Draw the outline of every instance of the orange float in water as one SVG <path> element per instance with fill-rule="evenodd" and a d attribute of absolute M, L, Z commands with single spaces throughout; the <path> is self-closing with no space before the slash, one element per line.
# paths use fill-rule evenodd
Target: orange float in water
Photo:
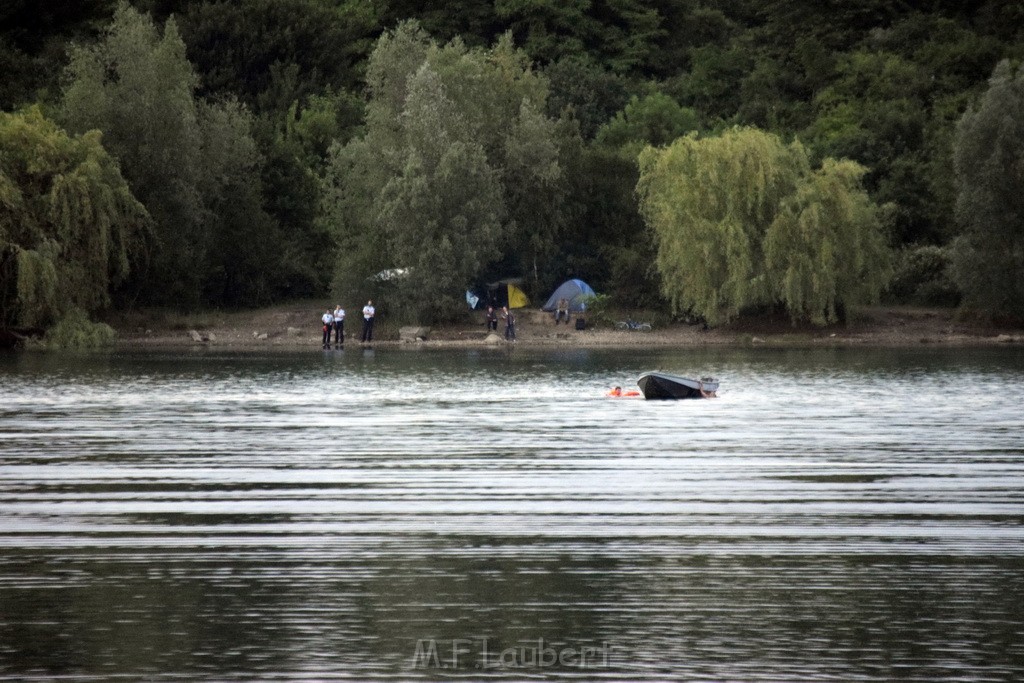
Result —
<path fill-rule="evenodd" d="M 624 391 L 619 387 L 615 387 L 605 395 L 608 397 L 614 397 L 618 398 L 625 397 L 637 397 L 642 394 L 638 391 Z"/>

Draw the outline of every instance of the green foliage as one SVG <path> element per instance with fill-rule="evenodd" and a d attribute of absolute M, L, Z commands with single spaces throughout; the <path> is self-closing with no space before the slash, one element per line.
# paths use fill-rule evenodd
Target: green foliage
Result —
<path fill-rule="evenodd" d="M 581 273 L 602 289 L 615 292 L 616 302 L 630 307 L 655 308 L 663 305 L 655 259 L 656 251 L 652 233 L 644 224 L 638 212 L 634 192 L 637 181 L 636 157 L 645 144 L 663 146 L 698 127 L 695 110 L 680 106 L 672 97 L 660 92 L 654 92 L 641 98 L 634 96 L 597 134 L 596 139 L 584 159 L 583 173 L 588 181 L 583 189 L 585 210 L 582 226 L 570 236 L 576 243 L 564 245 L 570 256 L 593 244 L 600 245 L 596 255 L 585 261 L 575 261 L 580 265 L 567 275 Z"/>
<path fill-rule="evenodd" d="M 447 42 L 461 37 L 473 46 L 483 46 L 491 43 L 502 31 L 496 16 L 493 3 L 476 0 L 449 0 L 443 3 L 426 3 L 421 0 L 392 0 L 368 3 L 363 0 L 343 0 L 341 6 L 346 13 L 370 12 L 374 18 L 373 35 L 377 36 L 383 30 L 391 30 L 404 21 L 415 21 L 430 35 L 442 42 Z M 367 52 L 372 51 L 374 45 L 369 45 Z"/>
<path fill-rule="evenodd" d="M 394 265 L 385 243 L 375 235 L 374 199 L 386 182 L 386 170 L 378 160 L 375 150 L 366 139 L 358 138 L 345 145 L 333 148 L 325 174 L 318 224 L 334 237 L 336 257 L 331 288 L 335 295 L 346 301 L 367 299 L 372 295 L 379 299 L 371 288 L 369 278 Z"/>
<path fill-rule="evenodd" d="M 74 309 L 93 312 L 108 306 L 112 289 L 127 277 L 133 258 L 138 254 L 148 232 L 148 217 L 143 207 L 134 199 L 116 164 L 106 153 L 96 132 L 73 138 L 44 117 L 37 107 L 20 114 L 0 114 L 0 324 L 47 325 Z"/>
<path fill-rule="evenodd" d="M 371 48 L 377 17 L 355 3 L 326 3 L 315 0 L 250 0 L 244 3 L 222 1 L 191 3 L 180 17 L 181 30 L 192 63 L 203 78 L 202 95 L 236 97 L 258 111 L 286 112 L 292 102 L 321 94 L 329 89 L 356 89 L 362 72 L 359 63 Z"/>
<path fill-rule="evenodd" d="M 543 63 L 550 63 L 562 58 L 587 52 L 600 55 L 599 61 L 617 72 L 625 72 L 651 61 L 656 50 L 658 40 L 664 36 L 661 15 L 645 3 L 635 0 L 496 0 L 494 7 L 497 17 L 507 22 L 507 27 L 519 40 L 531 58 Z"/>
<path fill-rule="evenodd" d="M 634 96 L 621 112 L 620 112 L 599 131 L 596 138 L 598 143 L 620 148 L 631 143 L 639 145 L 634 152 L 638 153 L 642 145 L 664 146 L 698 128 L 698 119 L 695 111 L 681 106 L 665 93 L 656 92 L 641 99 Z"/>
<path fill-rule="evenodd" d="M 574 184 L 571 194 L 579 203 L 581 210 L 580 218 L 569 223 L 557 238 L 552 253 L 554 259 L 547 270 L 549 279 L 539 291 L 544 295 L 550 288 L 569 278 L 580 277 L 603 292 L 610 287 L 610 270 L 608 252 L 624 244 L 630 243 L 644 228 L 637 212 L 633 193 L 636 177 L 636 165 L 632 160 L 624 159 L 617 151 L 591 145 L 584 149 L 571 177 Z"/>
<path fill-rule="evenodd" d="M 590 326 L 611 324 L 613 320 L 611 313 L 613 303 L 611 295 L 606 294 L 596 294 L 582 298 L 585 306 L 585 316 Z"/>
<path fill-rule="evenodd" d="M 71 130 L 100 129 L 107 147 L 119 161 L 129 185 L 154 219 L 157 240 L 148 267 L 134 283 L 145 302 L 191 306 L 207 301 L 232 305 L 267 303 L 283 286 L 280 256 L 288 252 L 288 242 L 275 220 L 265 211 L 261 178 L 264 161 L 253 139 L 254 121 L 247 108 L 229 99 L 212 105 L 195 98 L 197 81 L 172 18 L 160 33 L 150 18 L 121 3 L 115 13 L 114 20 L 98 44 L 74 50 L 61 115 Z"/>
<path fill-rule="evenodd" d="M 817 96 L 815 106 L 818 116 L 808 131 L 809 142 L 821 155 L 854 159 L 872 170 L 866 181 L 878 203 L 893 202 L 898 208 L 895 237 L 900 242 L 935 241 L 939 237 L 924 208 L 931 203 L 927 169 L 922 152 L 926 143 L 926 129 L 929 116 L 927 102 L 932 85 L 927 72 L 920 65 L 896 55 L 877 52 L 856 52 L 841 61 L 838 78 Z"/>
<path fill-rule="evenodd" d="M 59 246 L 54 240 L 43 240 L 33 249 L 26 249 L 11 245 L 1 245 L 7 250 L 13 246 L 14 268 L 16 275 L 16 300 L 13 304 L 5 306 L 4 319 L 9 322 L 31 325 L 47 322 L 58 317 L 61 303 L 58 293 L 59 282 L 56 262 L 60 251 Z"/>
<path fill-rule="evenodd" d="M 343 91 L 336 93 L 329 91 L 323 94 L 311 96 L 302 108 L 298 108 L 298 102 L 294 102 L 288 112 L 285 128 L 285 137 L 296 144 L 301 151 L 302 159 L 307 167 L 314 169 L 322 169 L 326 161 L 331 145 L 337 142 L 345 143 L 361 131 L 365 107 L 364 103 L 361 99 L 349 92 Z"/>
<path fill-rule="evenodd" d="M 871 169 L 864 182 L 877 203 L 895 206 L 894 240 L 897 244 L 944 243 L 956 232 L 953 220 L 952 136 L 954 125 L 1004 49 L 992 37 L 982 36 L 959 17 L 955 20 L 936 13 L 908 13 L 887 27 L 873 30 L 859 46 L 839 58 L 832 81 L 818 91 L 814 105 L 817 118 L 806 130 L 808 140 L 821 156 L 841 156 L 856 160 Z"/>
<path fill-rule="evenodd" d="M 798 143 L 786 145 L 777 137 L 757 130 L 735 128 L 718 137 L 700 139 L 691 134 L 663 150 L 648 148 L 640 156 L 641 173 L 637 188 L 644 217 L 656 234 L 662 287 L 675 312 L 691 311 L 714 323 L 732 318 L 745 307 L 784 305 L 793 319 L 822 324 L 836 320 L 842 306 L 875 299 L 888 273 L 888 258 L 875 209 L 858 185 L 864 170 L 854 163 L 827 161 L 819 171 L 812 171 L 806 150 Z"/>
<path fill-rule="evenodd" d="M 161 36 L 150 19 L 121 2 L 100 44 L 73 49 L 60 117 L 68 129 L 76 133 L 96 129 L 103 132 L 105 146 L 118 161 L 132 191 L 154 219 L 157 242 L 148 270 L 139 274 L 145 279 L 137 284 L 150 301 L 197 303 L 210 236 L 205 226 L 200 186 L 202 181 L 202 133 L 193 92 L 198 81 L 185 57 L 185 49 L 173 21 L 169 21 Z"/>
<path fill-rule="evenodd" d="M 232 305 L 258 305 L 270 302 L 282 276 L 281 253 L 288 241 L 280 232 L 278 225 L 263 209 L 260 170 L 263 160 L 251 135 L 252 119 L 247 109 L 237 103 L 227 102 L 214 105 L 203 104 L 199 107 L 202 160 L 199 188 L 206 213 L 205 227 L 209 237 L 202 283 L 205 300 Z"/>
<path fill-rule="evenodd" d="M 745 124 L 781 132 L 795 131 L 807 125 L 812 113 L 808 101 L 812 95 L 812 81 L 816 76 L 808 72 L 817 70 L 819 79 L 821 70 L 831 69 L 832 63 L 829 55 L 815 54 L 821 47 L 805 40 L 802 45 L 808 46 L 808 54 L 789 55 L 790 62 L 766 57 L 759 59 L 743 79 L 740 89 L 740 102 L 737 112 L 737 118 Z M 796 60 L 807 58 L 811 64 Z"/>
<path fill-rule="evenodd" d="M 377 221 L 391 247 L 392 258 L 408 270 L 408 275 L 398 282 L 399 298 L 394 307 L 426 321 L 436 319 L 458 305 L 463 287 L 483 266 L 487 251 L 478 246 L 499 243 L 502 218 L 500 188 L 495 173 L 488 165 L 481 147 L 455 142 L 441 150 L 435 159 L 412 153 L 402 173 L 387 184 L 381 193 Z M 415 226 L 415 239 L 410 233 L 409 226 Z"/>
<path fill-rule="evenodd" d="M 886 290 L 886 298 L 897 303 L 933 306 L 954 306 L 960 302 L 960 292 L 951 277 L 952 250 L 948 247 L 930 245 L 911 247 L 900 251 L 896 258 L 893 276 Z"/>
<path fill-rule="evenodd" d="M 988 313 L 1024 316 L 1024 194 L 1021 190 L 1024 185 L 1024 69 L 1003 61 L 995 69 L 988 89 L 978 105 L 967 112 L 958 124 L 954 158 L 958 186 L 956 216 L 964 230 L 954 244 L 953 276 L 963 292 L 965 305 Z"/>
<path fill-rule="evenodd" d="M 740 45 L 703 45 L 690 51 L 691 68 L 688 73 L 682 75 L 677 79 L 679 83 L 677 87 L 680 101 L 689 103 L 708 120 L 716 118 L 729 119 L 741 106 L 741 90 L 735 86 L 754 68 L 748 47 Z"/>
<path fill-rule="evenodd" d="M 183 304 L 263 301 L 271 297 L 321 295 L 333 265 L 334 240 L 344 253 L 337 276 L 345 291 L 364 286 L 366 274 L 395 265 L 393 247 L 372 240 L 383 233 L 378 201 L 386 183 L 413 166 L 406 95 L 410 77 L 427 61 L 461 116 L 443 125 L 439 140 L 479 146 L 500 190 L 501 240 L 486 246 L 482 278 L 526 274 L 536 289 L 577 274 L 626 301 L 657 301 L 657 275 L 645 271 L 656 249 L 635 208 L 635 140 L 664 145 L 703 122 L 705 133 L 748 124 L 806 143 L 815 166 L 827 157 L 852 159 L 867 169 L 862 182 L 875 204 L 887 207 L 893 245 L 948 245 L 957 234 L 953 154 L 957 121 L 981 94 L 998 59 L 1024 59 L 1024 8 L 1005 0 L 927 4 L 877 0 L 738 2 L 691 0 L 500 0 L 494 3 L 337 0 L 254 0 L 250 2 L 167 0 L 8 1 L 0 9 L 0 112 L 24 103 L 55 104 L 63 64 L 71 62 L 58 120 L 76 135 L 98 129 L 133 191 L 155 220 L 155 236 L 114 300 Z M 996 233 L 970 230 L 957 241 L 957 272 L 977 293 L 1003 291 L 985 275 L 993 264 L 1016 267 Z M 17 257 L 9 253 L 0 266 L 8 300 L 15 298 Z M 24 263 L 25 277 L 40 285 L 44 269 L 45 259 Z M 394 32 L 382 43 L 377 37 L 414 18 L 426 32 Z M 571 126 L 588 142 L 603 128 L 601 144 L 583 150 Z M 418 183 L 446 183 L 424 164 Z M 233 115 L 209 116 L 209 106 L 237 108 Z M 245 136 L 256 139 L 259 159 L 250 156 Z M 39 302 L 53 288 L 36 287 Z M 364 112 L 362 92 L 372 101 Z"/>
<path fill-rule="evenodd" d="M 320 175 L 326 172 L 331 146 L 351 140 L 362 128 L 365 103 L 350 92 L 329 90 L 323 94 L 311 96 L 302 103 L 294 101 L 286 113 L 269 112 L 254 120 L 252 130 L 264 160 L 261 170 L 263 207 L 279 226 L 273 229 L 273 240 L 269 240 L 271 260 L 261 269 L 273 295 L 291 298 L 321 296 L 327 291 L 334 264 L 333 240 L 329 230 L 316 220 L 322 191 Z"/>
<path fill-rule="evenodd" d="M 77 0 L 73 2 L 58 0 L 5 0 L 0 5 L 0 77 L 0 111 L 12 111 L 20 107 L 30 105 L 57 88 L 60 73 L 66 59 L 65 48 L 70 41 L 87 39 L 97 24 L 106 20 L 112 10 L 114 0 Z"/>
<path fill-rule="evenodd" d="M 828 158 L 818 170 L 799 179 L 795 192 L 783 201 L 764 238 L 765 266 L 774 296 L 781 300 L 794 320 L 805 319 L 820 326 L 841 319 L 842 305 L 861 303 L 875 303 L 890 274 L 891 255 L 880 230 L 876 208 L 862 188 L 861 181 L 866 169 L 848 160 L 838 161 Z"/>
<path fill-rule="evenodd" d="M 717 138 L 699 139 L 693 135 L 681 139 L 662 152 L 649 147 L 640 155 L 640 179 L 637 187 L 643 215 L 657 235 L 658 263 L 665 293 L 676 312 L 695 308 L 712 323 L 735 316 L 743 306 L 771 303 L 771 293 L 763 267 L 762 239 L 783 199 L 794 192 L 798 178 L 807 172 L 806 158 L 799 146 L 784 147 L 777 138 L 752 129 L 735 129 Z"/>
<path fill-rule="evenodd" d="M 276 257 L 271 267 L 278 281 L 276 294 L 280 297 L 295 298 L 319 296 L 326 292 L 333 266 L 334 249 L 331 234 L 316 220 L 321 194 L 320 180 L 309 165 L 309 151 L 293 137 L 269 130 L 269 139 L 263 139 L 261 146 L 264 156 L 261 175 L 265 211 L 275 218 L 280 227 L 277 232 L 280 242 L 276 248 Z M 327 155 L 316 167 L 327 165 Z"/>
<path fill-rule="evenodd" d="M 657 267 L 657 251 L 649 230 L 644 229 L 632 243 L 610 246 L 605 251 L 610 267 L 609 288 L 618 304 L 631 309 L 646 309 L 651 310 L 664 307 L 664 300 L 660 295 L 660 279 Z"/>
<path fill-rule="evenodd" d="M 584 56 L 574 56 L 561 59 L 546 66 L 542 72 L 550 84 L 551 91 L 548 101 L 548 113 L 552 118 L 567 114 L 578 122 L 582 139 L 591 140 L 603 124 L 628 103 L 628 83 L 625 78 L 602 67 Z"/>
<path fill-rule="evenodd" d="M 43 343 L 48 349 L 77 349 L 75 350 L 102 348 L 112 344 L 116 336 L 114 331 L 109 325 L 90 321 L 86 313 L 78 308 L 71 308 L 57 324 L 47 330 Z"/>
<path fill-rule="evenodd" d="M 457 303 L 465 286 L 507 250 L 515 253 L 524 271 L 548 253 L 571 205 L 567 200 L 566 161 L 572 158 L 574 133 L 544 115 L 546 82 L 530 69 L 524 54 L 515 50 L 507 36 L 489 50 L 467 48 L 459 40 L 439 47 L 415 24 L 407 23 L 382 37 L 369 62 L 367 76 L 371 99 L 367 107 L 366 135 L 334 150 L 327 174 L 323 219 L 336 233 L 340 252 L 336 291 L 338 295 L 367 289 L 360 282 L 389 267 L 408 269 L 408 275 L 394 283 L 397 297 L 409 315 L 428 321 Z"/>

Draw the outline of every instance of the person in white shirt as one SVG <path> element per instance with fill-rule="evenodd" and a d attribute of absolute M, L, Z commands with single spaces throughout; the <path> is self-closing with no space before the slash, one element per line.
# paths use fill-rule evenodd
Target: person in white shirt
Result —
<path fill-rule="evenodd" d="M 335 336 L 335 347 L 338 348 L 339 346 L 344 344 L 344 328 L 345 312 L 339 303 L 333 313 Z"/>
<path fill-rule="evenodd" d="M 371 299 L 362 309 L 364 320 L 361 341 L 366 342 L 372 341 L 373 328 L 375 313 L 375 309 Z"/>
<path fill-rule="evenodd" d="M 328 308 L 322 317 L 323 329 L 323 348 L 328 349 L 330 346 L 331 331 L 334 323 L 334 318 L 330 309 Z"/>

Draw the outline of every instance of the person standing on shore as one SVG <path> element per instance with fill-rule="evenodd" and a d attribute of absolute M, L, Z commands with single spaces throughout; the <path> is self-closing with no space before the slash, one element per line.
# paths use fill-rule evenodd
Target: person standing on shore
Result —
<path fill-rule="evenodd" d="M 335 341 L 336 348 L 344 344 L 344 328 L 345 312 L 343 308 L 338 304 L 333 314 L 334 321 Z"/>
<path fill-rule="evenodd" d="M 487 307 L 485 321 L 486 319 L 487 329 L 488 333 L 497 331 L 498 325 L 498 316 L 492 305 Z"/>
<path fill-rule="evenodd" d="M 502 310 L 503 312 L 502 316 L 506 323 L 505 336 L 506 341 L 516 341 L 515 322 L 515 317 L 512 311 L 505 305 Z"/>
<path fill-rule="evenodd" d="M 334 322 L 334 317 L 329 307 L 322 316 L 323 330 L 322 348 L 329 349 L 330 347 L 331 332 Z"/>
<path fill-rule="evenodd" d="M 365 343 L 366 342 L 372 341 L 373 329 L 375 314 L 375 309 L 372 300 L 369 300 L 362 310 L 364 320 L 361 341 Z"/>

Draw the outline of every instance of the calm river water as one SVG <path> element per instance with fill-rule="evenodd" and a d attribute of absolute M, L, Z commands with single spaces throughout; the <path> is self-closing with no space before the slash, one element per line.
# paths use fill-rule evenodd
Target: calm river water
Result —
<path fill-rule="evenodd" d="M 599 351 L 507 350 L 350 350 L 271 355 L 195 353 L 81 356 L 30 354 L 0 356 L 0 679 L 429 679 L 938 680 L 1024 679 L 1024 356 L 1020 349 Z M 646 369 L 721 377 L 720 399 L 663 403 L 603 398 L 612 384 L 630 385 Z"/>

